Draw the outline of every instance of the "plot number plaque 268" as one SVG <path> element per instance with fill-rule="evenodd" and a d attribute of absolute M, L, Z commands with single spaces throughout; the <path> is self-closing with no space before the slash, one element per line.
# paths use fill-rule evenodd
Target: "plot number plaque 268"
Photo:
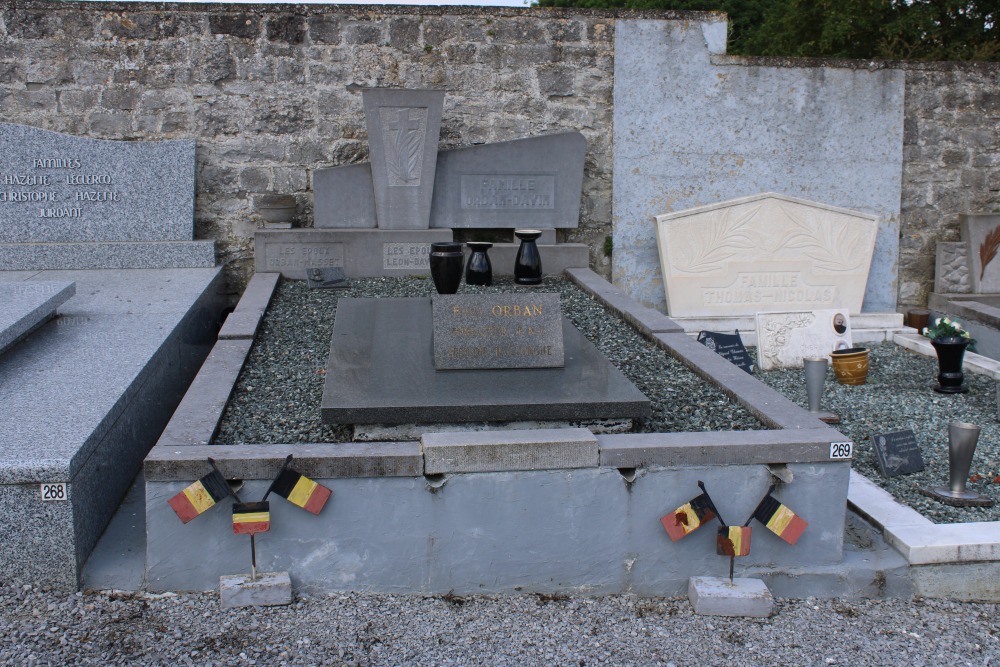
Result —
<path fill-rule="evenodd" d="M 66 483 L 42 483 L 40 486 L 41 499 L 44 501 L 63 501 L 68 500 L 68 491 Z"/>

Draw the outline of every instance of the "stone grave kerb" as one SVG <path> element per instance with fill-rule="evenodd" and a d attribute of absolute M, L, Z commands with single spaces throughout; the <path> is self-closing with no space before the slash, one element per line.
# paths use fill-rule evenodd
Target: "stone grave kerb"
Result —
<path fill-rule="evenodd" d="M 365 118 L 368 135 L 378 228 L 385 230 L 421 230 L 430 228 L 430 214 L 437 160 L 437 152 L 445 91 L 430 90 L 364 89 L 362 93 Z"/>

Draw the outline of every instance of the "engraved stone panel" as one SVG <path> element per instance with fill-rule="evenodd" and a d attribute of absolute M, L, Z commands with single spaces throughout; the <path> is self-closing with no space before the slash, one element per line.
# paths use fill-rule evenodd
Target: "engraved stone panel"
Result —
<path fill-rule="evenodd" d="M 380 229 L 408 230 L 429 228 L 431 202 L 437 158 L 437 151 L 444 96 L 443 91 L 422 90 L 365 89 L 362 94 L 370 151 L 372 176 L 378 225 Z"/>
<path fill-rule="evenodd" d="M 0 123 L 0 243 L 65 243 L 90 242 L 191 241 L 193 234 L 195 144 L 193 140 L 148 142 L 99 140 L 73 136 L 21 125 Z"/>
<path fill-rule="evenodd" d="M 752 315 L 758 312 L 840 308 L 852 313 L 860 313 L 875 241 L 877 220 L 874 216 L 772 193 L 766 193 L 656 217 L 657 240 L 669 316 L 680 317 Z"/>
<path fill-rule="evenodd" d="M 972 293 L 1000 293 L 1000 259 L 996 258 L 1000 250 L 1000 215 L 984 214 L 982 215 L 960 215 L 960 224 L 963 238 L 966 242 L 969 262 L 969 280 Z"/>
<path fill-rule="evenodd" d="M 502 228 L 506 227 L 559 228 L 576 228 L 579 223 L 586 141 L 580 132 L 570 132 L 439 152 L 431 219 L 431 226 L 449 228 Z"/>
<path fill-rule="evenodd" d="M 493 369 L 562 367 L 564 363 L 563 330 L 559 295 L 554 293 L 527 293 L 467 295 L 437 295 L 432 299 L 434 362 L 435 369 Z"/>
<path fill-rule="evenodd" d="M 762 371 L 777 368 L 801 368 L 803 357 L 826 357 L 835 349 L 847 349 L 853 347 L 852 333 L 849 314 L 846 310 L 831 309 L 806 312 L 782 312 L 760 313 L 756 314 L 758 366 Z"/>
<path fill-rule="evenodd" d="M 968 293 L 972 290 L 969 281 L 969 258 L 967 242 L 939 242 L 936 247 L 934 286 L 934 292 L 941 293 Z"/>
<path fill-rule="evenodd" d="M 409 242 L 384 242 L 383 247 L 383 268 L 389 270 L 414 269 L 425 269 L 429 271 L 430 265 L 429 261 L 431 249 L 431 243 Z"/>

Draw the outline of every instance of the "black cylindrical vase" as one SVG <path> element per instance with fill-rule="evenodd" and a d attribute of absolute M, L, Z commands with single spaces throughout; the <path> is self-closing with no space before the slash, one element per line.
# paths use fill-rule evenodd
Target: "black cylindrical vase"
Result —
<path fill-rule="evenodd" d="M 542 268 L 541 259 L 535 241 L 541 236 L 542 231 L 525 229 L 523 230 L 515 230 L 515 235 L 521 242 L 515 258 L 514 275 L 516 284 L 527 285 L 539 285 L 542 281 Z"/>
<path fill-rule="evenodd" d="M 475 285 L 488 286 L 492 285 L 492 265 L 487 252 L 494 244 L 486 242 L 467 242 L 467 246 L 471 249 L 471 253 L 466 264 L 465 275 L 466 284 L 471 285 Z"/>
<path fill-rule="evenodd" d="M 431 252 L 429 258 L 431 273 L 438 294 L 455 294 L 461 282 L 464 259 L 464 255 L 462 251 L 462 244 L 457 242 L 433 242 L 431 246 Z"/>
<path fill-rule="evenodd" d="M 963 361 L 966 348 L 969 344 L 969 340 L 960 336 L 949 336 L 934 338 L 931 342 L 937 353 L 939 367 L 938 384 L 934 389 L 940 393 L 964 393 L 968 391 L 968 386 L 964 384 Z"/>

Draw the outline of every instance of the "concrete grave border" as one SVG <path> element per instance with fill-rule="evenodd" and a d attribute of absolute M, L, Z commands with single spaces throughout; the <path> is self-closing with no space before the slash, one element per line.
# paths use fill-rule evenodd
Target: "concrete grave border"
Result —
<path fill-rule="evenodd" d="M 424 442 L 236 445 L 210 445 L 226 402 L 234 386 L 256 330 L 277 285 L 277 274 L 256 274 L 233 315 L 232 331 L 239 325 L 242 335 L 221 339 L 145 463 L 146 485 L 161 485 L 154 498 L 201 475 L 206 456 L 212 455 L 225 475 L 258 484 L 274 475 L 286 454 L 295 453 L 297 470 L 316 479 L 424 476 L 430 489 L 435 478 L 477 469 L 476 449 L 507 447 L 507 460 L 520 455 L 501 431 L 466 435 L 465 448 L 453 447 L 454 435 L 425 434 Z M 798 470 L 800 465 L 850 466 L 829 460 L 830 443 L 847 438 L 744 371 L 707 349 L 669 318 L 636 302 L 589 269 L 566 269 L 565 276 L 692 370 L 754 414 L 769 430 L 728 432 L 628 434 L 590 436 L 596 441 L 597 467 L 616 468 L 623 478 L 685 466 L 761 465 L 780 475 L 776 460 Z M 1000 599 L 1000 590 L 971 589 L 991 576 L 990 562 L 1000 558 L 1000 525 L 935 526 L 914 511 L 902 506 L 860 474 L 849 472 L 848 506 L 885 532 L 885 539 L 902 554 L 871 559 L 844 551 L 844 563 L 850 561 L 851 573 L 825 563 L 811 568 L 749 566 L 753 573 L 779 586 L 776 595 L 804 593 L 802 581 L 849 581 L 850 595 L 912 594 L 973 599 Z M 576 469 L 586 477 L 590 444 L 574 436 L 567 447 L 567 465 L 545 459 L 540 467 Z M 530 471 L 539 468 L 538 459 L 506 466 L 502 470 Z M 899 569 L 907 564 L 922 567 L 912 586 Z M 522 432 L 525 438 L 546 439 L 546 431 Z M 444 446 L 427 466 L 435 444 Z M 638 582 L 627 589 L 642 592 Z M 909 338 L 896 335 L 898 345 Z M 977 540 L 964 539 L 978 531 Z M 146 585 L 157 588 L 151 578 Z"/>

